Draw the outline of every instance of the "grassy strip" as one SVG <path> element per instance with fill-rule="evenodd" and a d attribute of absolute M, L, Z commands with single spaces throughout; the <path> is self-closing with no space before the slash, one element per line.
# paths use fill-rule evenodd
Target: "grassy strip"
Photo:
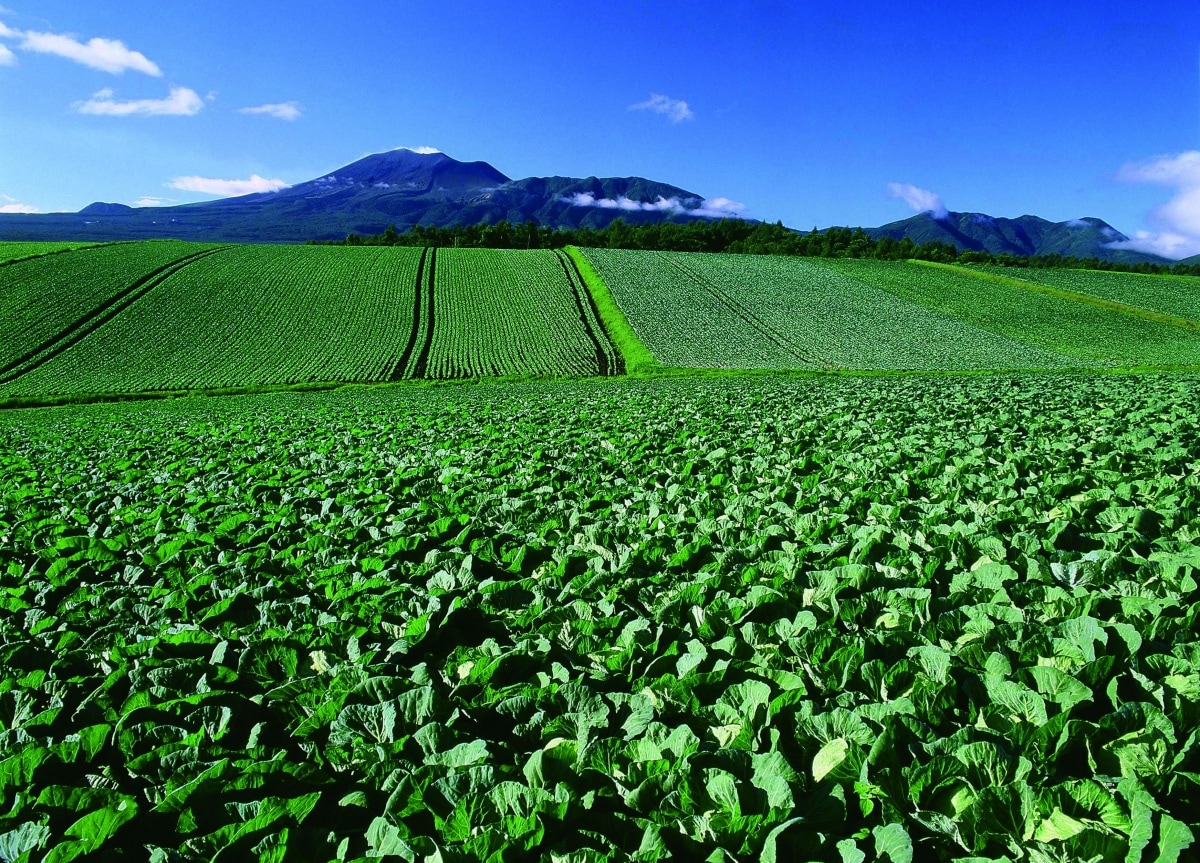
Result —
<path fill-rule="evenodd" d="M 591 295 L 602 324 L 610 339 L 624 360 L 626 374 L 642 374 L 654 372 L 662 368 L 635 332 L 617 303 L 610 290 L 580 250 L 574 246 L 567 246 L 565 251 L 578 271 L 585 286 Z"/>
<path fill-rule="evenodd" d="M 1200 330 L 1200 322 L 1082 293 L 1054 287 L 1035 282 L 982 272 L 966 267 L 929 261 L 913 260 L 909 262 L 923 266 L 949 270 L 983 280 L 1032 291 L 1057 298 L 1081 303 L 1154 322 L 1191 330 Z"/>

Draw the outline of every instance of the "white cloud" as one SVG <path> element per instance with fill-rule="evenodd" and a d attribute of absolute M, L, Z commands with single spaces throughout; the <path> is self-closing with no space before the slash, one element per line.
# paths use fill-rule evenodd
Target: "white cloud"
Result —
<path fill-rule="evenodd" d="M 1175 193 L 1168 202 L 1152 210 L 1147 219 L 1153 230 L 1136 231 L 1133 238 L 1108 244 L 1110 248 L 1127 249 L 1155 254 L 1174 260 L 1200 254 L 1200 151 L 1193 150 L 1154 158 L 1143 162 L 1126 164 L 1115 174 L 1118 180 L 1131 183 L 1150 183 L 1171 188 Z"/>
<path fill-rule="evenodd" d="M 278 191 L 291 185 L 279 179 L 265 178 L 254 173 L 249 179 L 239 180 L 231 180 L 207 178 L 197 176 L 177 177 L 170 182 L 170 187 L 180 190 L 224 197 L 230 197 L 258 193 Z"/>
<path fill-rule="evenodd" d="M 1139 163 L 1127 163 L 1117 173 L 1117 179 L 1128 182 L 1143 183 L 1154 183 L 1171 187 L 1184 186 L 1200 186 L 1200 151 L 1187 151 L 1179 154 L 1161 156 Z"/>
<path fill-rule="evenodd" d="M 904 201 L 916 212 L 928 212 L 936 219 L 943 219 L 947 217 L 948 212 L 939 195 L 933 192 L 925 190 L 910 184 L 888 183 L 888 190 L 891 195 Z"/>
<path fill-rule="evenodd" d="M 5 194 L 0 193 L 0 199 L 4 203 L 0 203 L 0 213 L 7 214 L 30 214 L 38 212 L 37 208 L 19 202 L 15 199 Z"/>
<path fill-rule="evenodd" d="M 615 198 L 597 198 L 590 193 L 581 192 L 570 196 L 563 196 L 560 200 L 573 206 L 620 210 L 627 212 L 655 212 L 711 218 L 744 218 L 745 205 L 727 198 L 699 199 L 695 198 L 683 199 L 676 197 L 667 198 L 660 196 L 653 202 L 636 201 L 625 196 Z"/>
<path fill-rule="evenodd" d="M 714 218 L 745 218 L 746 205 L 723 197 L 703 199 L 699 208 L 687 211 L 687 215 L 693 215 Z"/>
<path fill-rule="evenodd" d="M 418 146 L 416 147 L 398 147 L 394 150 L 404 150 L 423 155 L 440 154 L 442 151 L 434 147 L 428 146 Z"/>
<path fill-rule="evenodd" d="M 18 63 L 16 56 L 7 46 L 0 44 L 0 66 L 14 66 Z"/>
<path fill-rule="evenodd" d="M 157 77 L 162 75 L 160 68 L 141 53 L 128 48 L 119 40 L 95 38 L 83 43 L 68 35 L 27 31 L 20 34 L 23 40 L 20 46 L 22 50 L 56 55 L 99 70 L 116 74 L 122 73 L 127 69 Z"/>
<path fill-rule="evenodd" d="M 176 199 L 170 199 L 154 196 L 144 196 L 130 204 L 134 207 L 158 207 L 167 206 Z"/>
<path fill-rule="evenodd" d="M 294 121 L 302 115 L 301 105 L 295 100 L 281 103 L 270 103 L 253 107 L 245 107 L 238 109 L 239 113 L 254 115 L 261 115 L 287 121 Z"/>
<path fill-rule="evenodd" d="M 1170 231 L 1153 232 L 1144 230 L 1135 231 L 1133 238 L 1106 244 L 1109 248 L 1137 251 L 1156 255 L 1173 260 L 1177 260 L 1200 254 L 1200 238 Z"/>
<path fill-rule="evenodd" d="M 648 110 L 658 114 L 667 116 L 673 123 L 679 123 L 688 120 L 694 119 L 694 113 L 685 101 L 672 99 L 662 94 L 651 93 L 650 98 L 644 102 L 634 104 L 629 106 L 629 110 Z"/>
<path fill-rule="evenodd" d="M 129 116 L 134 115 L 157 116 L 191 116 L 196 114 L 203 108 L 204 102 L 194 90 L 182 87 L 172 87 L 167 97 L 163 99 L 147 99 L 124 101 L 114 101 L 114 91 L 107 88 L 97 92 L 88 101 L 75 104 L 76 110 L 83 114 L 111 116 Z"/>
<path fill-rule="evenodd" d="M 17 38 L 21 35 L 19 31 L 13 30 L 0 22 L 0 38 Z M 10 10 L 0 7 L 0 14 L 11 14 Z"/>

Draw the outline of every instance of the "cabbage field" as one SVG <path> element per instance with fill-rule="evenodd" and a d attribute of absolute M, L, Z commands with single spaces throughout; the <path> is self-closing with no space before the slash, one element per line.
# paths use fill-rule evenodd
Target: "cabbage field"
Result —
<path fill-rule="evenodd" d="M 839 272 L 841 261 L 766 256 L 589 249 L 584 253 L 608 285 L 632 326 L 663 366 L 712 368 L 804 368 L 876 370 L 954 370 L 1056 368 L 1082 364 L 1073 358 L 924 305 L 872 277 L 889 265 L 885 262 L 863 261 L 861 271 Z M 946 278 L 942 272 L 913 269 L 908 277 L 934 282 Z"/>
<path fill-rule="evenodd" d="M 1077 367 L 1194 366 L 1200 363 L 1200 333 L 1195 322 L 1185 321 L 1173 324 L 1033 290 L 1015 278 L 984 278 L 968 269 L 919 263 L 841 259 L 823 262 L 833 269 L 967 323 L 1008 337 L 1040 350 L 1059 353 Z M 1088 274 L 1091 281 L 1100 282 L 1107 273 Z"/>
<path fill-rule="evenodd" d="M 33 241 L 29 242 L 13 241 L 0 241 L 0 264 L 27 259 L 89 246 L 95 244 L 83 242 L 53 242 Z"/>
<path fill-rule="evenodd" d="M 77 343 L 9 384 L 12 395 L 81 392 L 118 392 L 215 388 L 322 380 L 362 381 L 388 379 L 412 328 L 413 294 L 421 252 L 415 249 L 349 248 L 334 256 L 313 247 L 298 247 L 281 254 L 277 248 L 250 246 L 219 251 L 188 263 L 119 315 L 95 329 Z"/>
<path fill-rule="evenodd" d="M 1066 269 L 1031 269 L 975 265 L 971 268 L 990 274 L 1012 278 L 1099 298 L 1193 321 L 1200 321 L 1200 277 L 1173 276 Z"/>
<path fill-rule="evenodd" d="M 56 253 L 0 266 L 0 329 L 7 334 L 0 346 L 0 399 L 290 386 L 299 384 L 380 382 L 410 378 L 467 378 L 493 376 L 591 376 L 617 374 L 623 367 L 572 264 L 554 251 L 426 250 L 405 247 L 215 246 L 157 241 L 116 244 Z"/>
<path fill-rule="evenodd" d="M 1200 811 L 1200 442 L 1195 421 L 1200 376 L 1054 373 L 973 376 L 668 378 L 369 388 L 0 412 L 0 859 L 579 861 L 1196 861 Z"/>
<path fill-rule="evenodd" d="M 788 371 L 792 373 L 1124 369 L 1200 369 L 1200 279 L 1078 271 L 945 266 L 909 262 L 591 249 L 577 250 L 422 249 L 405 247 L 204 245 L 174 241 L 141 241 L 77 247 L 67 244 L 0 243 L 0 404 L 29 404 L 163 393 L 272 389 L 422 379 L 585 378 L 699 369 Z"/>
<path fill-rule="evenodd" d="M 212 247 L 170 241 L 151 243 L 117 245 L 75 252 L 52 254 L 0 267 L 0 320 L 5 337 L 0 344 L 0 382 L 7 382 L 57 355 L 83 337 L 92 327 L 121 311 L 147 290 L 155 286 L 180 265 L 212 252 Z"/>
<path fill-rule="evenodd" d="M 444 379 L 471 377 L 565 374 L 583 376 L 613 373 L 618 367 L 617 354 L 596 317 L 586 291 L 571 268 L 558 253 L 549 250 L 521 251 L 484 249 L 438 249 L 434 289 L 435 329 L 444 335 L 433 340 L 423 376 Z M 481 339 L 482 334 L 503 334 L 504 338 Z"/>

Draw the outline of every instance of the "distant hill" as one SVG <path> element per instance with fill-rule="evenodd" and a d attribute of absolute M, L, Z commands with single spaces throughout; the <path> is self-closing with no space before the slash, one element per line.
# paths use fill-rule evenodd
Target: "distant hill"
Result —
<path fill-rule="evenodd" d="M 944 218 L 925 212 L 901 221 L 865 230 L 872 238 L 891 237 L 898 240 L 907 237 L 918 244 L 934 241 L 950 243 L 962 250 L 973 249 L 997 254 L 1030 255 L 1058 254 L 1068 256 L 1125 262 L 1173 263 L 1159 256 L 1129 250 L 1109 248 L 1108 244 L 1128 240 L 1126 236 L 1101 219 L 1090 217 L 1056 223 L 1030 214 L 1011 219 L 976 213 L 949 212 Z"/>
<path fill-rule="evenodd" d="M 375 234 L 394 224 L 401 231 L 418 224 L 445 227 L 461 224 L 532 221 L 552 227 L 604 227 L 620 216 L 630 222 L 685 221 L 699 217 L 704 197 L 679 187 L 639 177 L 611 178 L 534 177 L 514 181 L 486 162 L 461 162 L 441 153 L 422 153 L 401 149 L 366 157 L 326 175 L 277 191 L 177 206 L 134 208 L 99 201 L 74 214 L 0 214 L 0 240 L 100 240 L 165 238 L 233 242 L 301 242 L 311 239 L 341 239 L 349 233 Z"/>

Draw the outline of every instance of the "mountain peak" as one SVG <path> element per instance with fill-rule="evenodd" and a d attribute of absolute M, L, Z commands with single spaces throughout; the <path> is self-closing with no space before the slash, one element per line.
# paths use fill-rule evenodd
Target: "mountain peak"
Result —
<path fill-rule="evenodd" d="M 460 162 L 443 153 L 402 148 L 366 156 L 302 186 L 337 186 L 354 185 L 396 190 L 400 192 L 423 193 L 442 189 L 454 193 L 497 186 L 508 182 L 509 178 L 486 162 Z"/>
<path fill-rule="evenodd" d="M 85 215 L 117 215 L 132 212 L 134 208 L 124 204 L 103 202 L 98 201 L 91 204 L 80 210 L 78 214 Z"/>

